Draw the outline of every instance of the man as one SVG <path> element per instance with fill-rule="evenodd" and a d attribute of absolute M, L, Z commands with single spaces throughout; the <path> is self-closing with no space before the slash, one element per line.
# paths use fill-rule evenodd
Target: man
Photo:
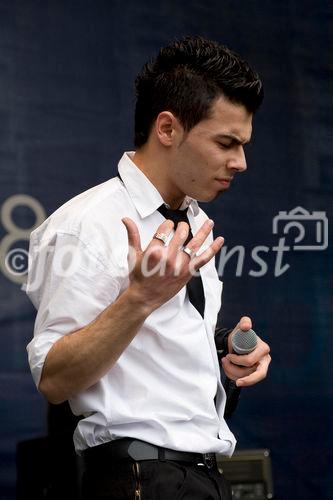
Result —
<path fill-rule="evenodd" d="M 214 336 L 222 285 L 215 270 L 214 257 L 223 245 L 223 237 L 212 237 L 212 222 L 196 203 L 213 200 L 228 189 L 235 174 L 247 169 L 243 147 L 251 139 L 253 114 L 262 102 L 263 90 L 259 78 L 243 60 L 223 46 L 199 37 L 188 37 L 160 50 L 156 59 L 146 65 L 136 79 L 135 152 L 125 153 L 120 161 L 118 176 L 75 197 L 50 216 L 31 236 L 31 263 L 27 292 L 38 309 L 34 337 L 28 347 L 30 366 L 37 386 L 50 402 L 59 403 L 68 400 L 74 413 L 83 417 L 74 433 L 75 448 L 84 458 L 86 466 L 83 487 L 84 499 L 205 499 L 230 498 L 230 492 L 222 474 L 217 471 L 214 453 L 232 454 L 236 442 L 223 417 L 226 397 L 221 385 Z M 242 357 L 231 353 L 229 335 L 229 354 L 223 358 L 223 372 L 240 387 L 254 384 L 265 378 L 270 361 L 269 348 L 260 338 L 256 350 Z M 235 329 L 251 329 L 251 320 L 243 316 Z M 41 272 L 44 276 L 40 287 L 33 285 Z"/>

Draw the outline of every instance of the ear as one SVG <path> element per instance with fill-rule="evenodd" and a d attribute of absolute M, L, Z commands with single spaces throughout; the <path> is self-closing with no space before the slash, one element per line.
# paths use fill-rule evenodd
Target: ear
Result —
<path fill-rule="evenodd" d="M 155 128 L 156 134 L 161 144 L 165 146 L 171 146 L 180 140 L 180 136 L 182 136 L 183 132 L 183 128 L 180 124 L 178 120 L 172 112 L 166 111 L 162 111 L 157 117 L 155 123 Z"/>

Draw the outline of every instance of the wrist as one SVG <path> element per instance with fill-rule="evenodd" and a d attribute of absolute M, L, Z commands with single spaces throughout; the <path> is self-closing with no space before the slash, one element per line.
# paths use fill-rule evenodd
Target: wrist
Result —
<path fill-rule="evenodd" d="M 231 352 L 229 348 L 229 344 L 230 334 L 234 331 L 231 329 L 219 327 L 216 327 L 215 334 L 215 342 L 217 349 L 218 355 L 220 359 L 222 358 Z"/>
<path fill-rule="evenodd" d="M 126 300 L 132 311 L 136 311 L 140 315 L 141 315 L 145 318 L 151 314 L 155 308 L 150 304 L 148 302 L 143 295 L 139 287 L 131 285 L 123 292 L 122 296 L 123 300 Z"/>

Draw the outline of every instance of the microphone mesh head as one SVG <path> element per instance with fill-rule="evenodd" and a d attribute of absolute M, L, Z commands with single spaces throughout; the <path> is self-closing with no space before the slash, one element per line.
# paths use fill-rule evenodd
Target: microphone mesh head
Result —
<path fill-rule="evenodd" d="M 233 350 L 238 354 L 247 354 L 253 351 L 257 344 L 257 336 L 254 331 L 251 329 L 247 331 L 237 330 L 232 338 L 232 342 Z"/>

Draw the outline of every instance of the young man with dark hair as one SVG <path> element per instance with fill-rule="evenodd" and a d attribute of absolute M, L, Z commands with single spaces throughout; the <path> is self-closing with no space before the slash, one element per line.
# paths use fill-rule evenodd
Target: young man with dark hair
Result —
<path fill-rule="evenodd" d="M 235 446 L 235 439 L 223 417 L 226 399 L 222 385 L 214 341 L 214 335 L 222 288 L 214 264 L 214 257 L 223 245 L 223 237 L 212 237 L 213 223 L 197 204 L 215 199 L 228 188 L 235 174 L 246 170 L 244 146 L 251 139 L 252 117 L 262 101 L 263 89 L 259 77 L 239 56 L 220 44 L 198 37 L 187 37 L 161 49 L 155 60 L 146 64 L 136 80 L 135 152 L 125 153 L 120 161 L 118 176 L 75 197 L 50 216 L 31 236 L 31 266 L 26 292 L 38 309 L 33 339 L 28 346 L 30 366 L 37 386 L 52 404 L 68 400 L 74 414 L 83 416 L 74 433 L 75 448 L 84 458 L 86 466 L 83 483 L 84 499 L 130 499 L 230 499 L 230 490 L 216 466 L 215 452 L 231 456 Z M 230 334 L 228 355 L 223 358 L 223 371 L 241 387 L 254 384 L 265 378 L 270 361 L 268 345 L 259 338 L 257 346 L 251 354 L 240 356 L 231 353 Z M 251 319 L 243 316 L 235 329 L 251 329 Z M 42 269 L 44 278 L 40 287 L 34 286 L 34 279 Z M 64 270 L 60 265 L 70 249 L 72 257 Z"/>

